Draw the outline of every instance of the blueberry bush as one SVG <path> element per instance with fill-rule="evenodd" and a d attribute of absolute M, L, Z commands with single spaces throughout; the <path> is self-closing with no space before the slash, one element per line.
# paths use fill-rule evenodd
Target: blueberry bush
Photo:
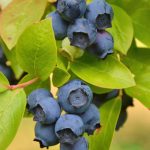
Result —
<path fill-rule="evenodd" d="M 150 43 L 149 17 L 150 11 L 150 2 L 146 0 L 106 0 L 32 0 L 20 0 L 4 1 L 0 0 L 0 5 L 0 149 L 5 150 L 14 138 L 20 123 L 23 117 L 32 117 L 36 122 L 35 129 L 35 137 L 34 141 L 38 142 L 41 148 L 60 144 L 60 150 L 109 150 L 114 131 L 119 131 L 127 119 L 127 107 L 134 107 L 134 98 L 140 101 L 146 108 L 150 109 Z M 144 48 L 137 46 L 137 40 L 144 44 Z M 57 88 L 57 94 L 51 93 L 53 87 Z"/>

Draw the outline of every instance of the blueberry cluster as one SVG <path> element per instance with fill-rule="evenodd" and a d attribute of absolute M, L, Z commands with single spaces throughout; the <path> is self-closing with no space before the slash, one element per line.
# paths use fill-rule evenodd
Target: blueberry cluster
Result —
<path fill-rule="evenodd" d="M 7 77 L 10 82 L 13 80 L 13 75 L 14 77 L 12 70 L 6 65 L 6 61 L 7 61 L 5 56 L 4 55 L 2 47 L 0 45 L 0 71 Z"/>
<path fill-rule="evenodd" d="M 38 89 L 33 91 L 28 97 L 27 102 L 27 106 L 28 110 L 32 113 L 34 117 L 34 121 L 37 121 L 35 128 L 35 137 L 34 141 L 40 142 L 40 148 L 52 146 L 60 143 L 60 150 L 88 150 L 88 141 L 82 136 L 85 132 L 89 135 L 93 135 L 95 130 L 100 128 L 100 114 L 98 108 L 92 103 L 93 97 L 92 89 L 91 91 L 90 87 L 80 80 L 72 80 L 59 88 L 57 96 L 58 100 L 55 100 L 53 96 L 50 92 L 45 89 Z"/>
<path fill-rule="evenodd" d="M 104 0 L 93 0 L 90 4 L 86 5 L 86 0 L 58 0 L 56 6 L 57 10 L 47 15 L 47 18 L 52 18 L 53 28 L 55 34 L 55 38 L 58 40 L 62 40 L 66 37 L 68 37 L 71 45 L 82 49 L 90 52 L 94 54 L 100 58 L 105 58 L 108 54 L 112 54 L 113 52 L 114 43 L 113 38 L 110 33 L 104 30 L 111 27 L 112 27 L 113 11 L 112 7 Z"/>

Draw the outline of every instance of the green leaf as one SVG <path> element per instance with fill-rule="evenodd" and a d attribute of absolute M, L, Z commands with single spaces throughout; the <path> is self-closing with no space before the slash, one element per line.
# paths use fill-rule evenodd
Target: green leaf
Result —
<path fill-rule="evenodd" d="M 19 125 L 23 116 L 26 104 L 26 96 L 23 90 L 17 90 L 13 91 L 8 91 L 1 93 L 0 94 L 0 149 L 2 150 L 6 150 L 9 144 L 10 144 L 14 137 L 17 131 Z"/>
<path fill-rule="evenodd" d="M 123 53 L 124 54 L 126 54 L 130 47 L 132 42 L 133 36 L 133 27 L 131 18 L 130 18 L 126 12 L 122 9 L 118 7 L 113 5 L 114 14 L 114 18 L 112 24 L 112 28 L 108 29 L 109 32 L 113 35 L 114 41 L 114 48 L 119 51 Z"/>
<path fill-rule="evenodd" d="M 130 50 L 128 55 L 127 56 L 124 60 L 125 63 L 131 71 L 135 74 L 135 78 L 136 86 L 132 87 L 126 89 L 127 94 L 129 94 L 131 96 L 136 98 L 142 102 L 146 107 L 150 108 L 150 99 L 149 101 L 150 95 L 150 49 L 142 49 L 134 48 Z"/>
<path fill-rule="evenodd" d="M 133 13 L 132 17 L 131 15 L 133 23 L 135 32 L 135 37 L 139 40 L 145 44 L 149 47 L 150 47 L 150 37 L 149 39 L 150 31 L 150 20 L 149 22 L 150 14 L 149 16 L 150 12 L 150 7 L 149 9 L 150 5 L 147 9 L 139 8 L 138 9 L 135 13 Z"/>
<path fill-rule="evenodd" d="M 48 0 L 41 0 L 43 1 L 35 0 L 13 0 L 2 12 L 0 16 L 0 35 L 5 43 L 9 49 L 12 49 L 16 44 L 19 37 L 26 28 L 27 27 L 33 23 L 39 21 L 43 14 L 46 7 L 47 1 Z"/>
<path fill-rule="evenodd" d="M 109 150 L 110 145 L 112 140 L 113 135 L 117 122 L 121 108 L 121 100 L 120 98 L 117 98 L 110 100 L 102 105 L 100 108 L 100 122 L 102 127 L 101 128 L 99 132 L 100 133 L 95 133 L 94 136 L 92 136 L 88 137 L 89 141 L 89 146 L 90 150 Z"/>
<path fill-rule="evenodd" d="M 6 91 L 7 89 L 8 84 L 9 86 L 9 82 L 2 72 L 0 72 L 0 93 Z"/>
<path fill-rule="evenodd" d="M 33 90 L 40 88 L 44 88 L 50 90 L 50 80 L 48 77 L 48 79 L 44 81 L 40 80 L 39 80 L 32 84 L 27 86 L 27 87 L 24 88 L 24 89 L 26 93 L 26 95 L 30 94 Z M 22 83 L 32 80 L 34 77 L 29 74 L 28 74 L 22 78 L 19 83 Z"/>
<path fill-rule="evenodd" d="M 54 86 L 57 87 L 59 87 L 66 83 L 69 79 L 70 78 L 70 74 L 66 71 L 56 67 L 53 73 L 53 78 L 52 78 Z"/>
<path fill-rule="evenodd" d="M 135 12 L 138 11 L 139 8 L 149 8 L 150 6 L 150 1 L 148 0 L 107 0 L 109 3 L 114 4 L 122 8 L 130 15 L 131 15 Z"/>
<path fill-rule="evenodd" d="M 66 83 L 70 78 L 70 74 L 69 74 L 67 69 L 68 65 L 68 63 L 67 59 L 66 59 L 63 57 L 59 55 L 58 54 L 57 62 L 57 66 L 54 71 L 53 74 L 52 80 L 54 85 L 54 86 L 59 87 Z"/>
<path fill-rule="evenodd" d="M 39 77 L 43 80 L 47 79 L 52 71 L 53 71 L 56 65 L 57 57 L 57 51 L 55 39 L 52 27 L 52 22 L 49 18 L 38 23 L 32 25 L 26 29 L 19 39 L 17 45 L 17 55 L 18 61 L 22 68 L 27 72 L 33 76 L 38 77 Z"/>
<path fill-rule="evenodd" d="M 109 56 L 104 60 L 99 59 L 87 53 L 86 53 L 82 58 L 77 60 L 72 63 L 71 64 L 71 69 L 73 73 L 83 80 L 84 80 L 89 83 L 98 87 L 100 87 L 112 89 L 117 89 L 129 87 L 134 86 L 135 84 L 133 77 L 133 76 L 126 66 L 125 66 L 113 56 Z"/>

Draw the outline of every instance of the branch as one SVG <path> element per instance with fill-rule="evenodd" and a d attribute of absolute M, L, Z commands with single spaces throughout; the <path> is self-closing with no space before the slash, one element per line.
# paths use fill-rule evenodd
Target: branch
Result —
<path fill-rule="evenodd" d="M 13 90 L 19 88 L 23 88 L 27 87 L 27 86 L 32 84 L 38 81 L 40 79 L 38 78 L 34 78 L 34 79 L 27 81 L 27 82 L 15 85 L 9 85 L 8 88 L 9 90 Z"/>

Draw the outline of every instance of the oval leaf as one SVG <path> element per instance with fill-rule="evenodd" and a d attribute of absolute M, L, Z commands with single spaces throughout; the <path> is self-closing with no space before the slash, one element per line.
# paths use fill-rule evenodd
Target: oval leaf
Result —
<path fill-rule="evenodd" d="M 127 94 L 129 94 L 131 96 L 136 98 L 142 102 L 146 107 L 150 108 L 150 49 L 142 49 L 134 48 L 130 50 L 128 55 L 127 56 L 124 61 L 125 63 L 129 68 L 135 75 L 135 78 L 136 86 L 129 88 L 126 89 Z"/>
<path fill-rule="evenodd" d="M 135 37 L 139 40 L 145 44 L 149 47 L 150 47 L 150 37 L 149 39 L 150 31 L 150 24 L 149 17 L 150 19 L 149 13 L 150 15 L 150 10 L 149 8 L 145 9 L 141 9 L 143 8 L 139 9 L 139 7 L 137 10 L 132 16 L 133 23 L 135 32 Z"/>
<path fill-rule="evenodd" d="M 12 49 L 16 44 L 18 39 L 21 34 L 28 26 L 37 21 L 39 21 L 43 14 L 47 3 L 47 0 L 41 0 L 43 1 L 35 0 L 13 0 L 2 12 L 0 16 L 0 34 L 3 40 L 6 44 L 9 49 Z M 34 11 L 37 10 L 39 11 Z"/>
<path fill-rule="evenodd" d="M 16 90 L 14 91 L 8 91 L 1 93 L 0 94 L 0 149 L 2 150 L 6 150 L 8 146 L 13 139 L 17 131 L 19 125 L 23 116 L 26 104 L 26 96 L 23 90 Z"/>
<path fill-rule="evenodd" d="M 100 87 L 112 89 L 116 89 L 130 87 L 135 85 L 134 81 L 133 76 L 126 66 L 125 66 L 115 58 L 112 56 L 108 56 L 107 59 L 103 60 L 96 58 L 93 56 L 86 53 L 82 58 L 75 61 L 76 62 L 71 63 L 71 68 L 72 72 L 78 76 L 83 80 L 84 80 L 89 83 L 98 87 Z"/>
<path fill-rule="evenodd" d="M 100 108 L 100 114 L 101 118 L 100 122 L 102 127 L 101 128 L 99 132 L 100 133 L 95 133 L 94 136 L 92 136 L 88 137 L 89 141 L 89 146 L 90 150 L 109 150 L 110 145 L 112 140 L 113 135 L 119 116 L 121 108 L 121 100 L 120 98 L 117 98 L 110 100 L 102 105 Z"/>
<path fill-rule="evenodd" d="M 57 52 L 56 44 L 54 35 L 52 27 L 52 23 L 50 19 L 47 19 L 32 25 L 26 29 L 19 39 L 18 43 L 17 44 L 17 55 L 18 61 L 22 68 L 30 74 L 36 77 L 40 77 L 43 80 L 47 79 L 54 68 L 56 66 Z"/>
<path fill-rule="evenodd" d="M 130 47 L 132 42 L 133 36 L 133 27 L 131 18 L 130 18 L 126 12 L 122 9 L 118 7 L 113 5 L 114 15 L 115 13 L 114 18 L 112 24 L 112 28 L 108 29 L 109 32 L 113 35 L 114 41 L 114 48 L 124 54 L 126 54 Z"/>

